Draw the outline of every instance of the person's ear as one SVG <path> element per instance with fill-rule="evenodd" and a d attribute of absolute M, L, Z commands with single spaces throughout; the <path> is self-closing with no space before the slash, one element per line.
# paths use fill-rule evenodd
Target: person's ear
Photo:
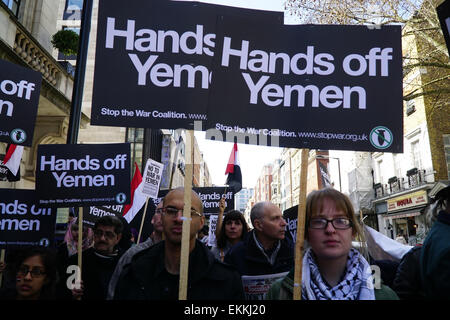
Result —
<path fill-rule="evenodd" d="M 262 221 L 259 219 L 255 219 L 253 223 L 254 228 L 259 231 L 262 231 Z"/>
<path fill-rule="evenodd" d="M 120 241 L 122 237 L 122 233 L 120 233 L 119 235 L 118 233 L 117 239 L 117 243 L 120 242 Z"/>

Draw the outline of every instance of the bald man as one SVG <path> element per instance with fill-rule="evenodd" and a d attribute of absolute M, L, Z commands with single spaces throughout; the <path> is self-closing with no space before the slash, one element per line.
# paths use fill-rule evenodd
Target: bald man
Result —
<path fill-rule="evenodd" d="M 254 228 L 246 237 L 243 241 L 232 247 L 225 257 L 224 262 L 229 264 L 237 268 L 241 275 L 253 276 L 256 275 L 267 275 L 281 273 L 289 271 L 294 265 L 294 248 L 293 243 L 285 239 L 285 231 L 286 223 L 279 208 L 271 202 L 258 202 L 251 208 L 250 218 Z"/>
<path fill-rule="evenodd" d="M 178 300 L 181 247 L 183 226 L 184 188 L 179 188 L 169 192 L 163 199 L 162 216 L 162 221 L 164 240 L 141 252 L 134 256 L 131 263 L 122 273 L 116 288 L 114 299 L 119 300 Z M 239 273 L 231 267 L 217 260 L 203 243 L 196 239 L 198 231 L 203 227 L 205 220 L 202 201 L 193 190 L 191 196 L 191 203 L 189 241 L 189 259 L 187 300 L 243 300 L 244 296 L 242 284 Z"/>

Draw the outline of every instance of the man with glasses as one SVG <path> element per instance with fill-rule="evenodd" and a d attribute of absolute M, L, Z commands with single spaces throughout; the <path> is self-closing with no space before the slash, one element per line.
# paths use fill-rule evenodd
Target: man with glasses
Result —
<path fill-rule="evenodd" d="M 96 221 L 94 228 L 94 246 L 82 252 L 82 263 L 81 286 L 79 289 L 75 288 L 71 289 L 67 288 L 72 298 L 86 300 L 105 300 L 109 282 L 122 253 L 117 246 L 121 238 L 123 226 L 121 221 L 116 216 L 105 216 Z M 78 259 L 78 253 L 69 258 L 69 265 L 77 265 Z M 66 285 L 69 274 L 68 273 L 63 280 Z"/>
<path fill-rule="evenodd" d="M 140 252 L 133 257 L 131 264 L 125 267 L 116 286 L 114 299 L 121 300 L 177 300 L 179 291 L 179 281 L 182 232 L 183 228 L 184 188 L 179 188 L 169 192 L 163 199 L 162 220 L 164 240 L 147 249 Z M 212 300 L 243 299 L 243 291 L 241 281 L 238 273 L 230 267 L 220 262 L 213 256 L 205 245 L 196 239 L 197 233 L 203 226 L 205 222 L 202 201 L 196 193 L 192 190 L 191 197 L 190 227 L 189 236 L 189 258 L 187 299 L 198 300 Z"/>

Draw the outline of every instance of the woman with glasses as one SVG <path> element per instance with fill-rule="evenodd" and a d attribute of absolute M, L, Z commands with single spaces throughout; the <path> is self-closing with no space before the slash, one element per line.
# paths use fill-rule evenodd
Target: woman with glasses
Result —
<path fill-rule="evenodd" d="M 356 218 L 352 204 L 347 196 L 332 188 L 326 188 L 321 190 L 311 192 L 308 196 L 306 202 L 306 209 L 305 236 L 308 248 L 304 254 L 302 270 L 302 300 L 372 300 L 376 298 L 391 299 L 398 299 L 395 293 L 386 286 L 382 286 L 382 291 L 374 290 L 371 267 L 363 256 L 356 249 L 352 248 L 352 240 L 358 235 L 362 238 L 361 228 Z M 294 283 L 294 268 L 285 278 L 274 283 L 267 295 L 267 299 L 279 300 L 292 299 Z"/>
<path fill-rule="evenodd" d="M 55 299 L 55 289 L 57 278 L 56 257 L 54 252 L 49 249 L 41 247 L 31 247 L 25 249 L 18 254 L 17 260 L 13 267 L 16 275 L 16 284 L 14 289 L 7 289 L 0 293 L 0 299 L 13 300 L 51 300 Z"/>

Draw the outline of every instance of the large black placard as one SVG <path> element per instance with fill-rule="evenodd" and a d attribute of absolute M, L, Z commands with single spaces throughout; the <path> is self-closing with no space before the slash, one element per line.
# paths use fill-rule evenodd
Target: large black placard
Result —
<path fill-rule="evenodd" d="M 130 203 L 130 146 L 127 142 L 122 144 L 91 144 L 69 145 L 39 145 L 37 154 L 36 177 L 36 188 L 39 198 L 39 204 L 43 206 L 60 207 L 75 207 L 126 204 Z"/>
<path fill-rule="evenodd" d="M 242 143 L 247 136 L 247 143 L 263 145 L 314 149 L 403 152 L 403 125 L 401 28 L 397 26 L 385 26 L 378 29 L 370 29 L 364 26 L 314 25 L 294 25 L 276 26 L 254 25 L 236 17 L 222 17 L 218 22 L 215 57 L 212 70 L 214 75 L 210 91 L 207 126 L 228 134 L 227 141 L 233 141 L 236 134 Z"/>
<path fill-rule="evenodd" d="M 42 77 L 41 73 L 35 71 L 0 59 L 0 141 L 25 146 L 31 146 L 33 138 L 35 124 L 39 100 Z"/>
<path fill-rule="evenodd" d="M 133 0 L 135 1 L 101 0 L 99 4 L 98 26 L 91 123 L 96 125 L 115 126 L 145 127 L 174 129 L 181 128 L 193 129 L 196 120 L 201 122 L 206 119 L 207 104 L 211 73 L 210 68 L 214 54 L 216 21 L 219 14 L 224 14 L 243 17 L 251 23 L 281 24 L 283 20 L 282 13 L 237 8 L 191 2 Z"/>
<path fill-rule="evenodd" d="M 38 198 L 34 190 L 6 189 L 0 189 L 0 248 L 16 246 L 34 246 L 38 245 L 45 246 L 53 246 L 54 242 L 56 215 L 56 208 L 44 208 L 38 205 Z"/>

